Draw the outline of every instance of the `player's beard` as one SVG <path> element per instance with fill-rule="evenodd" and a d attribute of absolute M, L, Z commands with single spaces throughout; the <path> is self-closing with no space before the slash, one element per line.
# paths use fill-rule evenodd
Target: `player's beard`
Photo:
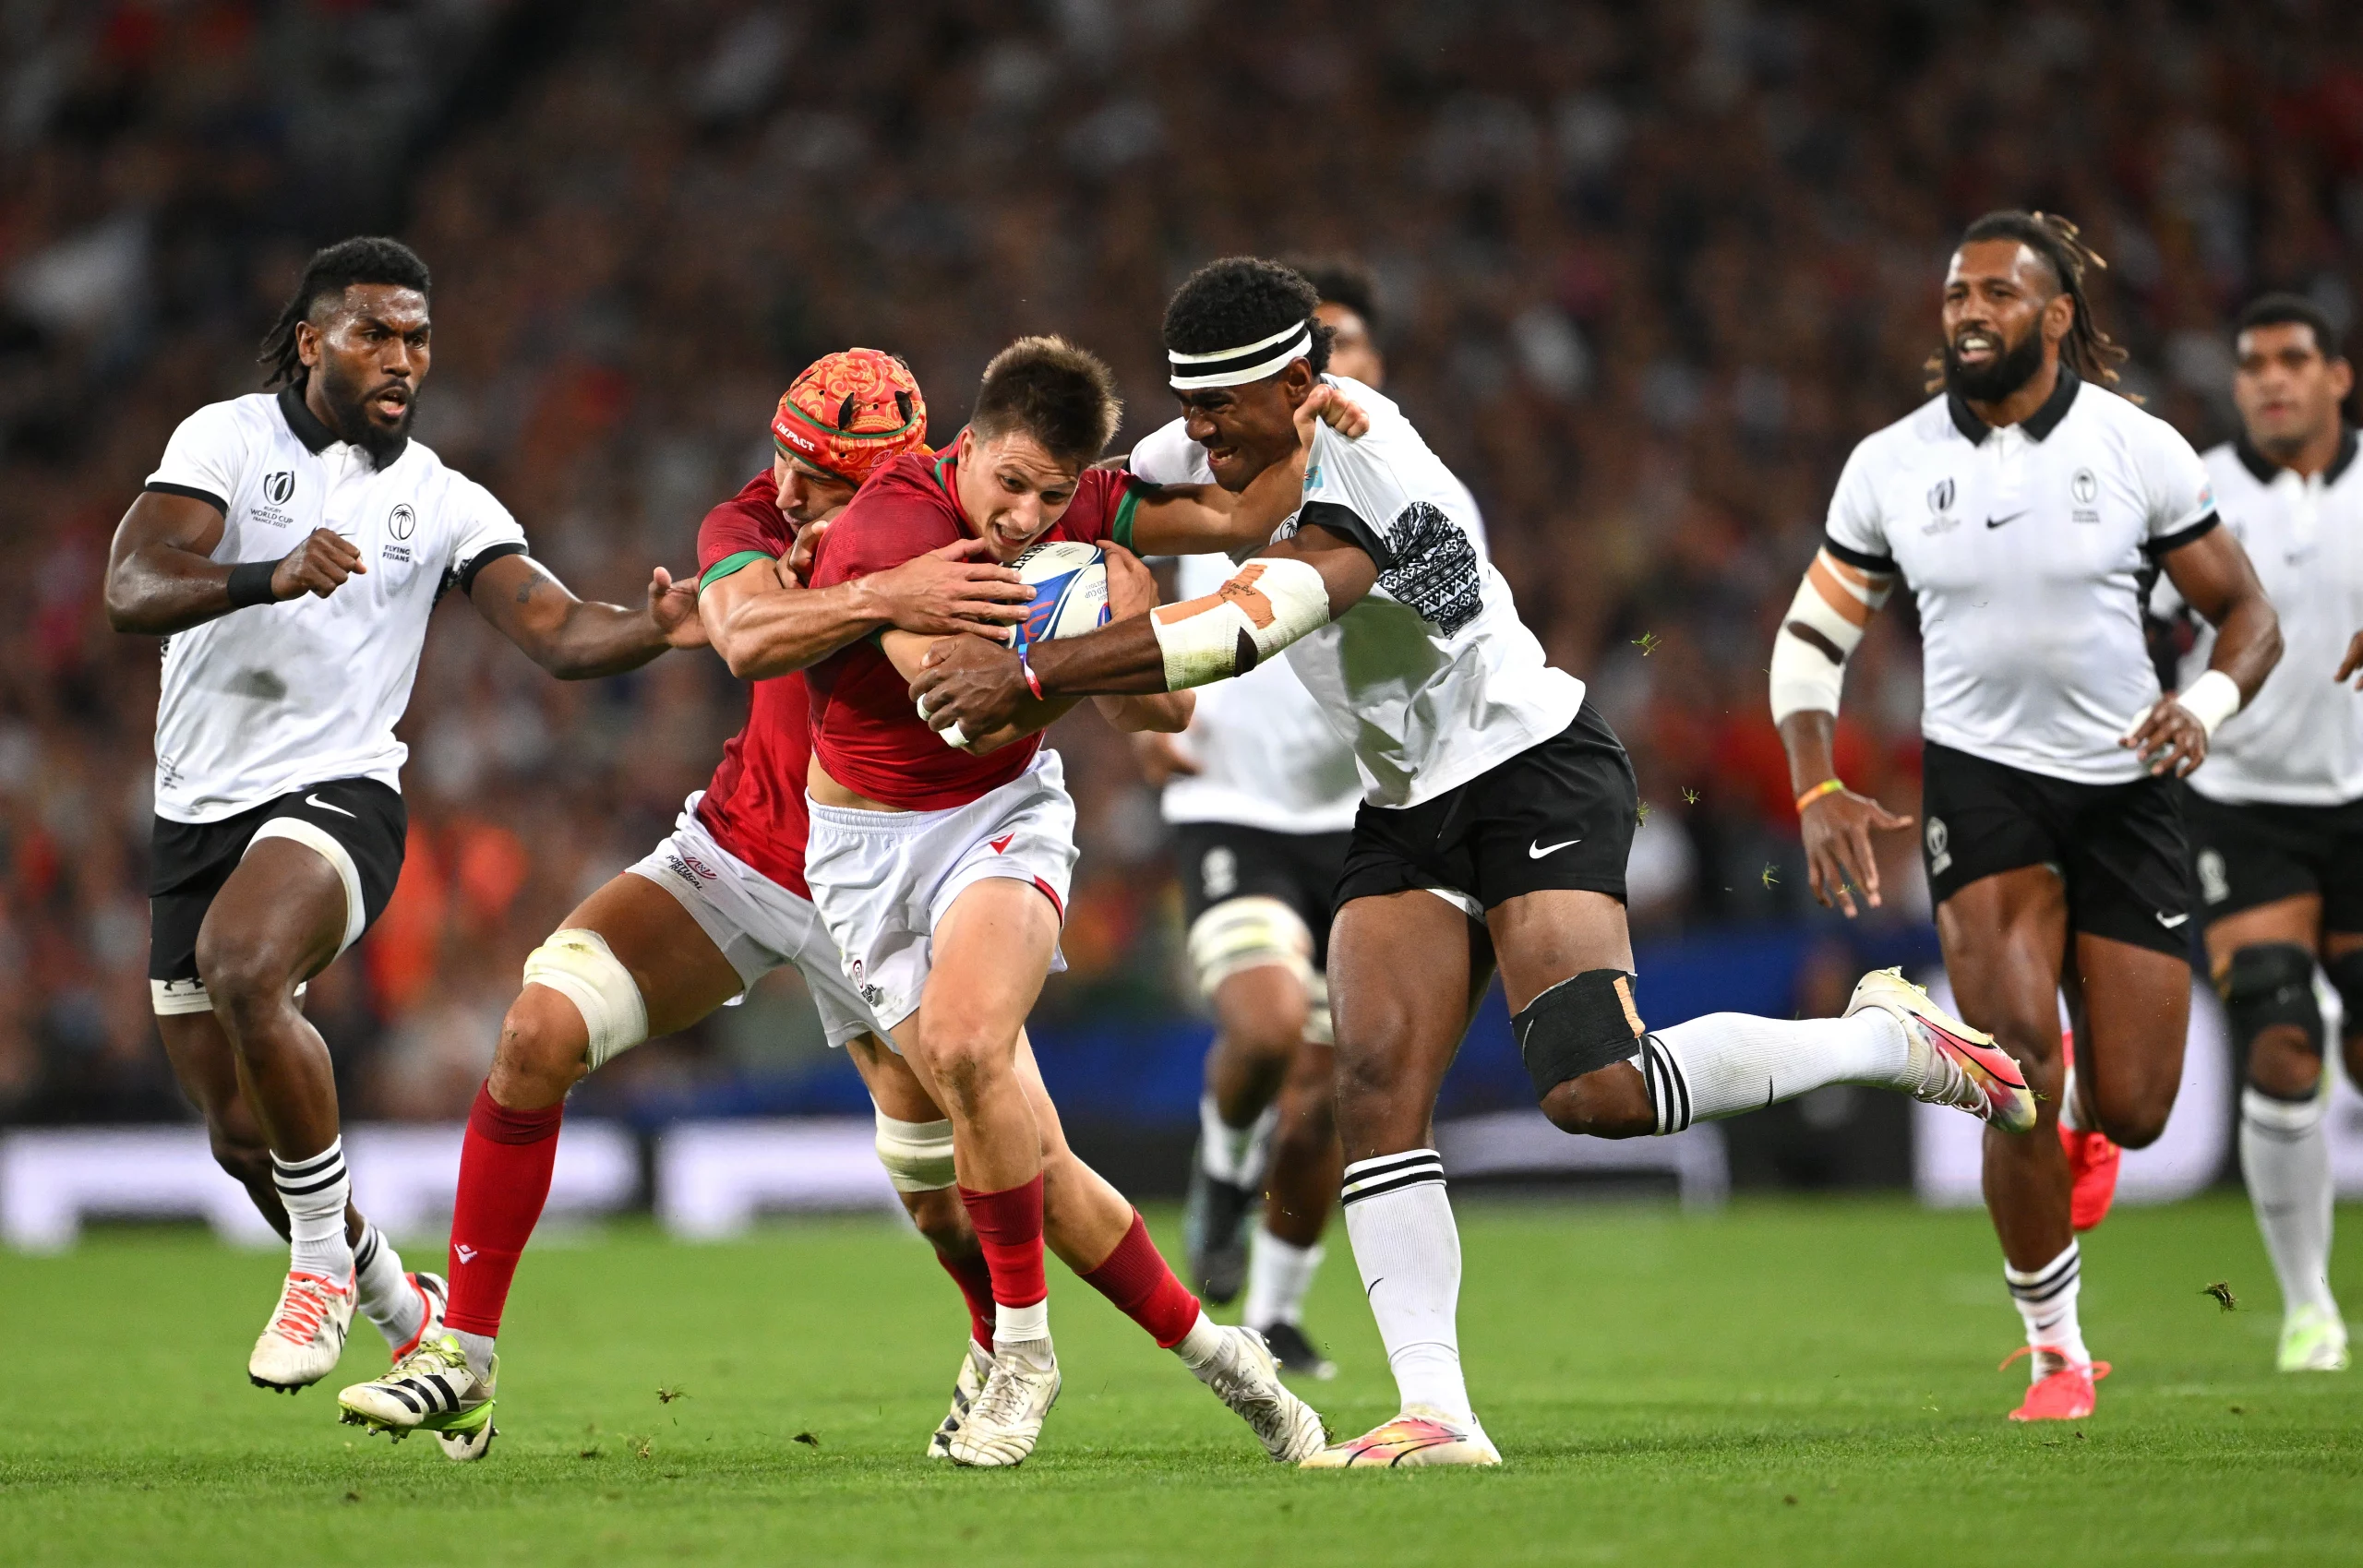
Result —
<path fill-rule="evenodd" d="M 2004 401 L 2023 387 L 2042 368 L 2044 345 L 2040 330 L 2032 324 L 2017 343 L 2005 346 L 2002 352 L 1982 366 L 1965 366 L 1960 362 L 1954 342 L 1948 341 L 1942 353 L 1946 387 L 1967 401 L 1990 403 Z"/>
<path fill-rule="evenodd" d="M 383 383 L 365 387 L 334 372 L 326 363 L 318 370 L 323 401 L 328 405 L 331 426 L 341 437 L 368 452 L 374 467 L 382 468 L 399 451 L 406 438 L 415 406 L 415 390 L 404 403 L 399 419 L 390 426 L 376 421 L 366 405 L 369 395 Z"/>

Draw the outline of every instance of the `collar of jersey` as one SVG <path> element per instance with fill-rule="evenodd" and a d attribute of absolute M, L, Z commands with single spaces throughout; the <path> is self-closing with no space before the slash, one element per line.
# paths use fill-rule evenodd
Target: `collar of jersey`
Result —
<path fill-rule="evenodd" d="M 292 432 L 316 457 L 342 438 L 313 413 L 305 399 L 301 383 L 292 383 L 281 388 L 277 401 L 283 416 Z M 403 437 L 384 459 L 380 468 L 390 468 L 406 451 L 407 437 Z"/>
<path fill-rule="evenodd" d="M 2020 423 L 2020 428 L 2030 440 L 2042 442 L 2057 428 L 2072 405 L 2081 382 L 2080 377 L 2063 362 L 2058 367 L 2055 390 L 2037 411 Z M 1957 391 L 1948 389 L 1947 405 L 1955 427 L 1974 445 L 1981 445 L 1992 430 L 1970 407 Z"/>
<path fill-rule="evenodd" d="M 2244 430 L 2235 440 L 2235 452 L 2240 462 L 2260 484 L 2271 485 L 2283 469 L 2253 446 Z M 2324 487 L 2336 484 L 2355 461 L 2358 449 L 2358 436 L 2356 426 L 2342 425 L 2341 437 L 2333 459 L 2322 474 Z"/>

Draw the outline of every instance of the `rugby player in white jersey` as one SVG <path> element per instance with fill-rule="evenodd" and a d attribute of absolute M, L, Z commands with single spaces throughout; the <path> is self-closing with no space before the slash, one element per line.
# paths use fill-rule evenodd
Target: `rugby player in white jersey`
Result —
<path fill-rule="evenodd" d="M 1242 492 L 1276 469 L 1301 492 L 1301 509 L 1216 592 L 1017 654 L 971 637 L 938 641 L 912 689 L 936 724 L 989 734 L 1040 694 L 1145 693 L 1191 688 L 1245 673 L 1283 650 L 1308 689 L 1352 733 L 1363 790 L 1331 935 L 1330 968 L 1348 1233 L 1403 1402 L 1399 1417 L 1308 1458 L 1313 1467 L 1499 1462 L 1470 1406 L 1456 1341 L 1460 1250 L 1430 1123 L 1439 1084 L 1495 965 L 1501 969 L 1521 1051 L 1545 1114 L 1565 1131 L 1617 1137 L 1669 1133 L 1841 1082 L 1894 1088 L 2014 1126 L 2032 1125 L 2035 1107 L 2010 1060 L 1890 972 L 1865 977 L 1843 1019 L 1788 1022 L 1721 1013 L 1653 1032 L 1641 1023 L 1622 894 L 1637 801 L 1630 761 L 1575 677 L 1547 665 L 1499 573 L 1479 557 L 1461 488 L 1391 402 L 1366 387 L 1323 375 L 1328 344 L 1310 283 L 1278 264 L 1242 257 L 1211 263 L 1186 281 L 1168 306 L 1163 339 L 1188 425 L 1223 488 Z M 1359 439 L 1307 425 L 1317 388 L 1340 390 L 1370 415 Z"/>
<path fill-rule="evenodd" d="M 2278 615 L 2287 652 L 2251 703 L 2223 724 L 2186 800 L 2211 971 L 2246 1062 L 2238 1143 L 2243 1171 L 2283 1295 L 2284 1321 L 2277 1359 L 2283 1371 L 2340 1371 L 2349 1363 L 2348 1335 L 2328 1282 L 2333 1191 L 2326 1137 L 2325 1030 L 2313 983 L 2317 961 L 2340 996 L 2348 1077 L 2363 1083 L 2363 700 L 2339 687 L 2363 661 L 2363 473 L 2357 473 L 2357 432 L 2340 413 L 2355 379 L 2329 316 L 2309 299 L 2277 293 L 2253 302 L 2237 321 L 2234 391 L 2243 433 L 2203 456 L 2226 530 L 2240 541 Z M 2216 637 L 2202 624 L 2178 676 L 2189 686 L 2211 666 Z M 2163 581 L 2153 595 L 2161 615 L 2177 613 L 2181 596 Z"/>
<path fill-rule="evenodd" d="M 2081 1333 L 2069 1164 L 2054 1125 L 2064 1114 L 2132 1149 L 2157 1138 L 2175 1102 L 2187 1032 L 2193 912 L 2179 779 L 2206 760 L 2212 733 L 2253 695 L 2280 653 L 2275 616 L 2239 544 L 2218 522 L 2205 466 L 2174 429 L 2106 389 L 2117 351 L 2093 320 L 2082 281 L 2094 259 L 2058 217 L 1999 211 L 1971 224 L 1951 258 L 1942 294 L 1941 394 L 1855 448 L 1832 499 L 1826 539 L 1775 640 L 1770 703 L 1788 754 L 1816 896 L 1853 915 L 1855 891 L 1875 905 L 1881 895 L 1870 833 L 1911 825 L 1837 779 L 1830 748 L 1845 658 L 1900 576 L 1917 594 L 1925 656 L 1923 846 L 1947 972 L 1963 1018 L 1995 1035 L 2026 1071 L 2043 1107 L 2035 1137 L 1987 1132 L 1984 1186 L 2033 1367 L 2018 1420 L 2088 1416 L 2106 1362 L 2093 1362 Z M 2141 628 L 2149 576 L 2159 569 L 2218 630 L 2207 666 L 2175 698 L 2162 695 Z M 2076 1072 L 2062 1071 L 2061 989 L 2074 1023 Z"/>
<path fill-rule="evenodd" d="M 561 679 L 615 675 L 705 640 L 690 589 L 657 568 L 640 608 L 580 602 L 529 556 L 523 533 L 498 500 L 407 435 L 431 357 L 428 269 L 394 240 L 354 237 L 315 254 L 263 349 L 270 390 L 206 406 L 183 422 L 113 540 L 104 598 L 114 629 L 166 637 L 157 727 L 150 980 L 160 1031 L 180 1083 L 206 1117 L 216 1158 L 292 1244 L 289 1274 L 247 1370 L 257 1386 L 295 1392 L 335 1367 L 357 1302 L 401 1359 L 442 1315 L 442 1281 L 411 1275 L 350 1201 L 330 1057 L 299 1007 L 303 985 L 359 938 L 390 897 L 402 860 L 406 818 L 398 785 L 407 748 L 397 739 L 434 602 L 452 587 L 533 660 Z"/>
<path fill-rule="evenodd" d="M 1341 1172 L 1334 1114 L 1334 1059 L 1325 970 L 1332 905 L 1361 790 L 1349 743 L 1282 659 L 1201 692 L 1189 729 L 1180 737 L 1146 730 L 1133 736 L 1134 750 L 1173 829 L 1193 972 L 1217 1023 L 1208 1053 L 1183 1226 L 1190 1263 L 1203 1294 L 1227 1304 L 1246 1286 L 1241 1321 L 1261 1333 L 1286 1372 L 1327 1379 L 1336 1370 L 1301 1325 L 1302 1305 L 1314 1278 Z M 1384 363 L 1372 336 L 1375 312 L 1369 275 L 1349 261 L 1294 263 L 1321 295 L 1314 317 L 1331 330 L 1330 371 L 1374 389 L 1383 387 Z M 1215 485 L 1205 453 L 1178 419 L 1140 441 L 1126 464 L 1136 476 L 1159 485 Z M 1186 600 L 1215 592 L 1236 567 L 1227 555 L 1197 555 L 1173 563 L 1178 596 Z M 1250 1245 L 1247 1221 L 1258 1207 L 1262 1217 Z"/>

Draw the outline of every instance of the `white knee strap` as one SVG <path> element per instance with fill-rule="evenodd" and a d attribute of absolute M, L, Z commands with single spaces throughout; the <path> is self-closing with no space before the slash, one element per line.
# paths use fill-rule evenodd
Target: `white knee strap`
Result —
<path fill-rule="evenodd" d="M 1307 986 L 1309 1006 L 1304 1039 L 1315 1045 L 1331 1046 L 1335 1044 L 1334 1027 L 1325 975 L 1315 970 L 1310 974 Z"/>
<path fill-rule="evenodd" d="M 581 928 L 557 930 L 527 957 L 523 971 L 524 983 L 542 986 L 569 998 L 582 1017 L 588 1036 L 586 1062 L 593 1071 L 617 1055 L 646 1040 L 648 1024 L 644 1003 L 633 979 L 599 933 Z"/>
<path fill-rule="evenodd" d="M 902 1121 L 889 1117 L 882 1110 L 876 1111 L 876 1150 L 895 1189 L 903 1193 L 937 1191 L 952 1187 L 955 1181 L 953 1127 L 949 1119 L 927 1122 Z"/>
<path fill-rule="evenodd" d="M 1283 966 L 1311 988 L 1313 935 L 1294 909 L 1279 899 L 1265 895 L 1251 895 L 1223 901 L 1205 911 L 1192 926 L 1187 938 L 1188 953 L 1202 994 L 1210 998 L 1221 982 L 1247 969 L 1268 965 Z"/>

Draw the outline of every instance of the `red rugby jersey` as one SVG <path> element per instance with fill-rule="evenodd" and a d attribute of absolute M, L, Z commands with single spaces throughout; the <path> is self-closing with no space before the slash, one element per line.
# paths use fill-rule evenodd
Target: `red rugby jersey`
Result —
<path fill-rule="evenodd" d="M 981 757 L 951 748 L 918 716 L 906 678 L 894 667 L 876 638 L 863 638 L 812 666 L 812 746 L 828 775 L 852 791 L 890 806 L 915 810 L 942 809 L 967 803 L 1022 774 L 1041 745 L 1039 735 Z M 972 534 L 954 495 L 957 441 L 937 455 L 904 455 L 876 472 L 823 536 L 812 571 L 816 590 L 885 569 Z M 1129 547 L 1137 491 L 1129 473 L 1089 468 L 1080 476 L 1074 498 L 1044 540 L 1098 544 L 1109 540 Z"/>
<path fill-rule="evenodd" d="M 809 824 L 805 790 L 810 746 L 809 693 L 802 672 L 753 682 L 747 723 L 730 741 L 697 809 L 697 817 L 725 849 L 795 894 L 810 900 L 804 868 Z M 698 560 L 701 576 L 735 557 L 758 555 L 776 560 L 788 555 L 796 527 L 777 509 L 775 484 L 768 469 L 750 481 L 738 495 L 710 510 L 699 528 Z"/>

